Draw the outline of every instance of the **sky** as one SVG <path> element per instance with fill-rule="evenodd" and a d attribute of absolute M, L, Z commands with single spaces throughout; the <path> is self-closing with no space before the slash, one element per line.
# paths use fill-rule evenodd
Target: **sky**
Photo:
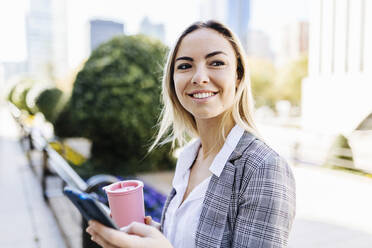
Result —
<path fill-rule="evenodd" d="M 144 16 L 148 16 L 153 23 L 164 23 L 166 30 L 166 42 L 169 46 L 174 41 L 179 33 L 189 24 L 200 18 L 200 14 L 199 5 L 201 0 L 190 0 L 186 1 L 174 0 L 137 0 L 133 1 L 125 0 L 61 0 L 66 2 L 68 25 L 69 59 L 69 63 L 75 66 L 80 63 L 80 58 L 88 53 L 86 46 L 88 36 L 80 30 L 86 30 L 87 20 L 94 18 L 105 18 L 109 17 L 114 20 L 123 21 L 125 24 L 125 30 L 127 34 L 132 34 L 136 33 L 140 22 Z M 10 1 L 0 1 L 0 32 L 1 36 L 0 43 L 0 61 L 21 61 L 26 59 L 25 26 L 25 16 L 29 8 L 29 0 L 14 0 Z M 251 28 L 260 29 L 266 32 L 271 36 L 275 46 L 278 35 L 278 31 L 282 25 L 295 20 L 306 20 L 308 17 L 308 11 L 307 0 L 252 0 L 251 21 Z"/>

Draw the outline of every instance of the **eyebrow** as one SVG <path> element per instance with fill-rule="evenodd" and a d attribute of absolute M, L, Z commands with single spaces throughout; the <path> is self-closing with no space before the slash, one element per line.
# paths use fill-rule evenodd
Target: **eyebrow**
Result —
<path fill-rule="evenodd" d="M 205 58 L 206 59 L 214 56 L 219 54 L 223 54 L 228 55 L 225 52 L 221 51 L 215 51 L 213 52 L 212 52 L 206 55 Z M 190 62 L 194 61 L 193 58 L 185 56 L 181 56 L 183 57 L 179 57 L 174 61 L 183 60 L 192 61 Z"/>

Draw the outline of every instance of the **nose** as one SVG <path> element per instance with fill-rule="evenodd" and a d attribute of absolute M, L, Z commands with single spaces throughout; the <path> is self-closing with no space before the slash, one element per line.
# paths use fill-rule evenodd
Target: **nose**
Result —
<path fill-rule="evenodd" d="M 206 70 L 207 69 L 202 66 L 198 66 L 200 67 L 197 67 L 194 74 L 192 78 L 192 83 L 195 84 L 205 84 L 209 82 L 209 78 L 208 74 Z"/>

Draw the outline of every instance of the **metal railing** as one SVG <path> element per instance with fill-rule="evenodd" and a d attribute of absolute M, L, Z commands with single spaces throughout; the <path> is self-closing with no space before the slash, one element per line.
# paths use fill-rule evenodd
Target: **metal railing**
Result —
<path fill-rule="evenodd" d="M 9 109 L 11 114 L 21 129 L 21 137 L 20 141 L 32 170 L 35 174 L 37 173 L 36 166 L 32 160 L 31 153 L 34 151 L 38 151 L 42 153 L 41 172 L 41 182 L 42 190 L 45 201 L 49 204 L 49 196 L 47 193 L 47 185 L 46 181 L 49 176 L 56 176 L 60 178 L 65 186 L 66 185 L 76 188 L 84 192 L 93 194 L 98 193 L 103 186 L 119 181 L 116 177 L 106 174 L 101 174 L 93 176 L 86 181 L 81 178 L 70 165 L 61 154 L 60 154 L 50 145 L 50 141 L 46 139 L 39 127 L 27 124 L 24 114 L 13 103 L 8 103 Z M 89 236 L 85 232 L 87 225 L 86 221 L 82 218 L 82 235 L 83 247 L 99 247 L 91 241 Z M 107 212 L 109 212 L 108 206 L 104 205 Z M 57 222 L 60 226 L 61 231 L 63 232 L 60 223 Z M 62 186 L 60 194 L 62 194 Z M 57 139 L 55 136 L 53 140 Z M 68 242 L 65 243 L 69 246 Z"/>

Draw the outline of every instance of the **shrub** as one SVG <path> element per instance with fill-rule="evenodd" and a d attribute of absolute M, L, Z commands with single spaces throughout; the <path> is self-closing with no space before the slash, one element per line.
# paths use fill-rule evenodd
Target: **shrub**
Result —
<path fill-rule="evenodd" d="M 279 96 L 277 100 L 286 100 L 290 101 L 293 106 L 301 106 L 301 93 L 302 81 L 308 74 L 308 59 L 307 55 L 301 55 L 297 60 L 292 61 L 282 68 L 279 71 L 276 81 L 276 91 Z"/>
<path fill-rule="evenodd" d="M 249 64 L 250 76 L 252 88 L 252 92 L 254 96 L 255 102 L 256 107 L 268 106 L 274 108 L 277 97 L 277 93 L 275 89 L 274 81 L 276 73 L 276 70 L 274 66 L 270 61 L 263 59 L 253 58 L 248 59 Z"/>
<path fill-rule="evenodd" d="M 38 109 L 44 116 L 46 120 L 52 123 L 54 123 L 60 111 L 61 100 L 63 95 L 62 91 L 56 88 L 52 88 L 50 89 L 46 89 L 40 93 L 36 99 L 36 105 Z"/>
<path fill-rule="evenodd" d="M 81 136 L 90 139 L 92 143 L 91 159 L 80 173 L 86 173 L 91 174 L 104 172 L 119 175 L 133 174 L 139 171 L 144 171 L 174 168 L 174 162 L 169 152 L 171 147 L 167 146 L 161 148 L 149 155 L 146 155 L 148 146 L 156 131 L 155 127 L 160 111 L 161 74 L 167 50 L 165 46 L 158 41 L 142 35 L 117 37 L 110 41 L 99 46 L 93 53 L 77 76 L 70 100 L 56 122 L 55 128 L 57 136 Z"/>
<path fill-rule="evenodd" d="M 14 105 L 13 99 L 12 101 L 13 95 L 14 93 L 17 85 L 13 85 L 10 89 L 6 97 L 6 101 L 7 99 L 8 101 L 13 103 Z"/>
<path fill-rule="evenodd" d="M 30 114 L 35 114 L 35 110 L 31 108 L 28 107 L 26 99 L 28 93 L 31 89 L 35 83 L 34 81 L 28 79 L 24 79 L 15 84 L 14 86 L 10 91 L 7 99 L 20 109 L 25 111 L 29 113 Z"/>

